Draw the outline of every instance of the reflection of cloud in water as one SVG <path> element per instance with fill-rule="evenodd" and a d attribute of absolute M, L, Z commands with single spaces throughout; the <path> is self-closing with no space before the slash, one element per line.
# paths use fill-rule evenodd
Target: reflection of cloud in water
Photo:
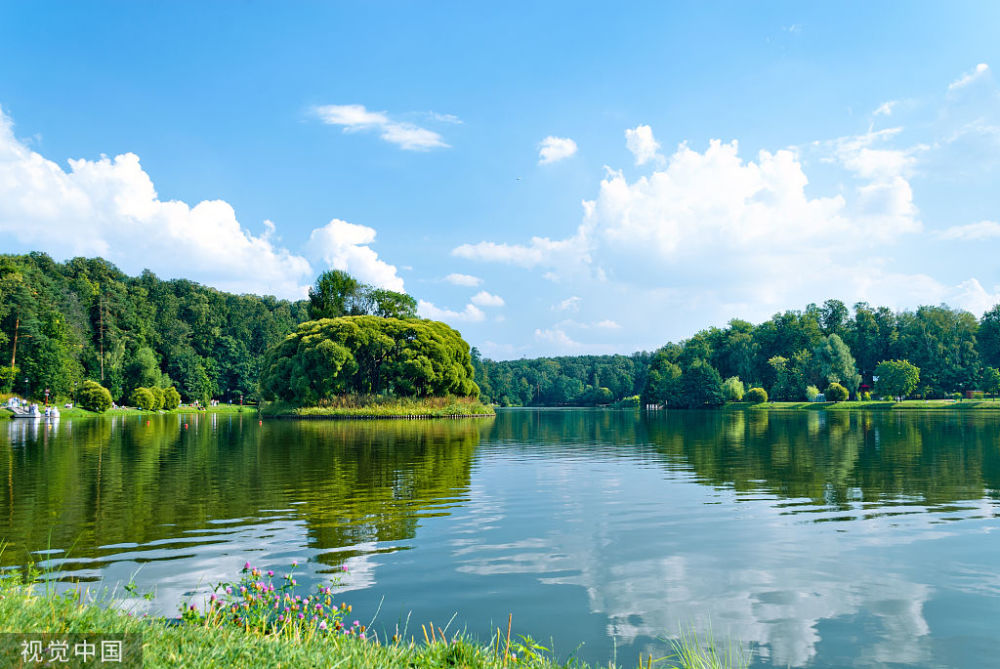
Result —
<path fill-rule="evenodd" d="M 99 558 L 104 563 L 102 583 L 90 585 L 93 592 L 105 587 L 120 597 L 120 605 L 134 612 L 176 616 L 181 605 L 192 602 L 201 607 L 216 584 L 238 581 L 245 561 L 265 571 L 274 570 L 276 587 L 291 569 L 291 562 L 298 561 L 294 572 L 301 592 L 307 583 L 322 583 L 339 576 L 341 585 L 338 592 L 368 588 L 375 583 L 374 541 L 345 548 L 337 552 L 360 552 L 343 560 L 348 572 L 338 571 L 316 559 L 315 550 L 308 548 L 308 526 L 304 521 L 281 518 L 232 527 L 227 531 L 216 528 L 197 535 L 198 545 L 191 556 L 177 558 L 177 549 L 173 549 L 168 558 L 157 554 L 153 545 L 131 545 L 130 550 Z M 155 600 L 126 597 L 122 587 L 134 579 L 141 592 L 155 590 Z M 220 519 L 216 524 L 228 522 Z"/>
<path fill-rule="evenodd" d="M 861 551 L 852 551 L 873 539 L 853 523 L 850 538 L 831 529 L 832 523 L 809 523 L 772 507 L 773 499 L 737 505 L 727 518 L 724 507 L 706 505 L 707 498 L 716 499 L 721 492 L 677 481 L 669 489 L 671 500 L 650 504 L 647 485 L 652 476 L 662 492 L 663 473 L 632 473 L 647 480 L 625 484 L 612 472 L 558 466 L 544 473 L 548 499 L 534 499 L 539 518 L 559 516 L 561 521 L 539 535 L 535 518 L 524 521 L 536 534 L 488 543 L 460 539 L 452 543 L 458 571 L 475 575 L 534 574 L 543 585 L 582 587 L 587 593 L 591 612 L 607 615 L 607 634 L 627 643 L 693 630 L 760 645 L 759 654 L 779 666 L 803 666 L 817 655 L 821 623 L 844 617 L 870 617 L 879 630 L 868 639 L 856 640 L 855 661 L 921 663 L 929 659 L 929 627 L 922 611 L 932 592 L 929 586 L 913 582 Z M 477 513 L 477 495 L 470 504 L 470 524 L 517 503 L 517 489 L 512 487 Z M 934 538 L 925 518 L 919 520 L 921 532 L 900 530 L 892 543 Z M 601 489 L 587 499 L 604 499 L 604 504 L 589 504 L 567 492 L 584 486 Z M 564 524 L 572 516 L 572 533 Z M 508 473 L 508 484 L 518 473 Z"/>

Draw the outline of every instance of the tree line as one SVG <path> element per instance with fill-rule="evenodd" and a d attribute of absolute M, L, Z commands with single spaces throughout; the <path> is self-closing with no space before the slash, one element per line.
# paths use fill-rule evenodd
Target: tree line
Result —
<path fill-rule="evenodd" d="M 107 388 L 114 402 L 125 402 L 136 388 L 176 388 L 185 400 L 206 402 L 212 397 L 254 399 L 263 355 L 308 316 L 308 302 L 226 293 L 183 279 L 163 281 L 147 270 L 137 277 L 128 276 L 103 259 L 75 258 L 59 264 L 43 253 L 0 256 L 0 390 L 40 398 L 48 388 L 52 398 L 72 398 L 82 390 L 84 380 L 92 380 Z"/>
<path fill-rule="evenodd" d="M 502 405 L 547 406 L 571 404 L 608 404 L 638 393 L 644 402 L 691 406 L 717 405 L 753 388 L 761 390 L 773 400 L 801 401 L 814 398 L 815 394 L 836 385 L 853 398 L 880 392 L 874 381 L 879 363 L 906 361 L 920 372 L 911 389 L 906 382 L 899 393 L 886 390 L 885 394 L 939 398 L 973 390 L 1000 393 L 1000 304 L 978 319 L 969 312 L 939 305 L 898 312 L 861 301 L 850 308 L 833 298 L 818 306 L 812 303 L 803 310 L 786 310 L 757 325 L 735 318 L 725 327 L 710 327 L 679 343 L 668 343 L 653 353 L 636 353 L 631 356 L 585 356 L 494 361 L 472 354 L 483 396 Z M 910 370 L 886 366 L 893 378 L 914 379 Z"/>

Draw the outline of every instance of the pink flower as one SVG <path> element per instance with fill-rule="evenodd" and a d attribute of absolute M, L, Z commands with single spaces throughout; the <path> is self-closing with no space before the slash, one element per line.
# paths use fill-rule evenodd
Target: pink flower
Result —
<path fill-rule="evenodd" d="M 327 629 L 327 625 L 325 621 L 321 621 L 319 625 L 319 629 L 321 630 L 325 630 Z"/>
<path fill-rule="evenodd" d="M 251 568 L 249 561 L 247 561 L 244 566 L 244 570 L 250 570 Z"/>

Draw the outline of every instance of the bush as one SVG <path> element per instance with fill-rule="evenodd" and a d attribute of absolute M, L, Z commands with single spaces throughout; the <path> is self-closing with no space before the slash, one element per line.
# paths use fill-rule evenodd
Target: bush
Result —
<path fill-rule="evenodd" d="M 151 408 L 154 410 L 159 410 L 163 408 L 165 402 L 165 398 L 164 389 L 157 387 L 149 388 L 154 397 L 154 406 Z"/>
<path fill-rule="evenodd" d="M 740 379 L 734 376 L 726 379 L 723 383 L 723 390 L 726 400 L 736 402 L 742 401 L 744 394 L 744 385 Z"/>
<path fill-rule="evenodd" d="M 870 391 L 865 391 L 862 396 L 863 401 L 871 401 L 872 399 L 872 395 Z"/>
<path fill-rule="evenodd" d="M 172 386 L 164 389 L 164 399 L 163 408 L 167 410 L 176 409 L 180 403 L 180 396 L 177 390 Z"/>
<path fill-rule="evenodd" d="M 825 394 L 827 400 L 834 402 L 844 401 L 848 399 L 849 393 L 847 389 L 841 384 L 834 382 L 827 387 L 824 394 Z"/>
<path fill-rule="evenodd" d="M 156 401 L 155 397 L 150 389 L 142 387 L 138 387 L 129 395 L 129 403 L 141 409 L 150 410 L 155 406 Z"/>
<path fill-rule="evenodd" d="M 757 387 L 753 387 L 746 392 L 745 397 L 748 402 L 755 404 L 764 403 L 768 401 L 768 396 L 765 389 Z"/>
<path fill-rule="evenodd" d="M 112 400 L 109 390 L 94 381 L 88 380 L 83 382 L 81 389 L 78 391 L 76 400 L 78 405 L 86 409 L 100 413 L 109 409 L 112 404 Z"/>
<path fill-rule="evenodd" d="M 805 391 L 806 399 L 810 402 L 816 401 L 816 398 L 820 393 L 819 389 L 816 386 L 810 385 L 807 386 Z"/>

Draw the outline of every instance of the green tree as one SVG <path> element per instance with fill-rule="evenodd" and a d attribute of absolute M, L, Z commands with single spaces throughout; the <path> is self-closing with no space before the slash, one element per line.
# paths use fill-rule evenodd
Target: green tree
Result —
<path fill-rule="evenodd" d="M 745 397 L 748 402 L 755 404 L 764 403 L 768 401 L 768 394 L 763 388 L 757 387 L 753 387 L 747 390 Z"/>
<path fill-rule="evenodd" d="M 642 392 L 642 401 L 644 405 L 661 404 L 670 405 L 679 401 L 680 393 L 680 380 L 682 373 L 680 367 L 670 360 L 670 356 L 667 351 L 661 350 L 654 355 L 647 374 L 645 386 Z"/>
<path fill-rule="evenodd" d="M 846 387 L 851 394 L 856 394 L 861 382 L 861 376 L 857 372 L 855 361 L 848 347 L 837 334 L 831 334 L 822 341 L 813 351 L 812 359 L 813 375 L 820 385 L 835 383 L 841 384 Z"/>
<path fill-rule="evenodd" d="M 129 403 L 143 410 L 151 410 L 154 408 L 156 401 L 154 396 L 150 389 L 143 387 L 138 387 L 133 390 L 129 397 Z"/>
<path fill-rule="evenodd" d="M 172 410 L 177 408 L 180 403 L 180 396 L 177 390 L 172 385 L 163 390 L 164 396 L 163 408 L 167 410 Z"/>
<path fill-rule="evenodd" d="M 709 364 L 702 360 L 695 360 L 688 368 L 683 370 L 680 383 L 680 404 L 688 408 L 697 408 L 721 406 L 726 402 L 722 386 L 722 379 L 716 370 Z"/>
<path fill-rule="evenodd" d="M 159 364 L 152 349 L 148 347 L 143 347 L 138 349 L 126 368 L 125 374 L 126 386 L 132 389 L 143 387 L 147 388 L 155 387 L 159 384 L 161 374 Z"/>
<path fill-rule="evenodd" d="M 473 380 L 474 373 L 468 346 L 459 333 L 443 323 L 426 320 L 383 318 L 372 316 L 357 316 L 306 322 L 268 353 L 264 363 L 260 386 L 262 396 L 268 400 L 281 399 L 307 406 L 346 393 L 406 396 L 478 396 L 479 390 Z"/>
<path fill-rule="evenodd" d="M 848 400 L 849 392 L 844 386 L 839 383 L 833 382 L 828 385 L 824 393 L 825 396 L 828 401 L 837 402 Z"/>
<path fill-rule="evenodd" d="M 372 288 L 367 291 L 368 313 L 379 317 L 404 319 L 417 317 L 417 301 L 408 294 L 382 289 Z"/>
<path fill-rule="evenodd" d="M 154 399 L 153 405 L 150 409 L 157 410 L 164 408 L 165 400 L 165 394 L 163 389 L 154 385 L 153 387 L 148 388 L 153 395 Z"/>
<path fill-rule="evenodd" d="M 86 409 L 100 413 L 102 413 L 110 408 L 112 404 L 112 399 L 110 393 L 107 389 L 96 382 L 91 380 L 85 380 L 77 393 L 77 404 Z"/>
<path fill-rule="evenodd" d="M 309 317 L 314 320 L 324 318 L 335 318 L 347 315 L 358 315 L 364 312 L 362 289 L 362 284 L 345 271 L 333 269 L 323 273 L 319 276 L 315 285 L 308 291 L 309 303 Z"/>
<path fill-rule="evenodd" d="M 740 379 L 734 376 L 726 379 L 723 383 L 723 390 L 726 401 L 738 402 L 742 401 L 744 394 L 744 385 Z"/>
<path fill-rule="evenodd" d="M 906 360 L 887 360 L 879 363 L 875 368 L 876 386 L 876 391 L 879 395 L 904 398 L 912 393 L 917 387 L 920 382 L 921 370 Z"/>

